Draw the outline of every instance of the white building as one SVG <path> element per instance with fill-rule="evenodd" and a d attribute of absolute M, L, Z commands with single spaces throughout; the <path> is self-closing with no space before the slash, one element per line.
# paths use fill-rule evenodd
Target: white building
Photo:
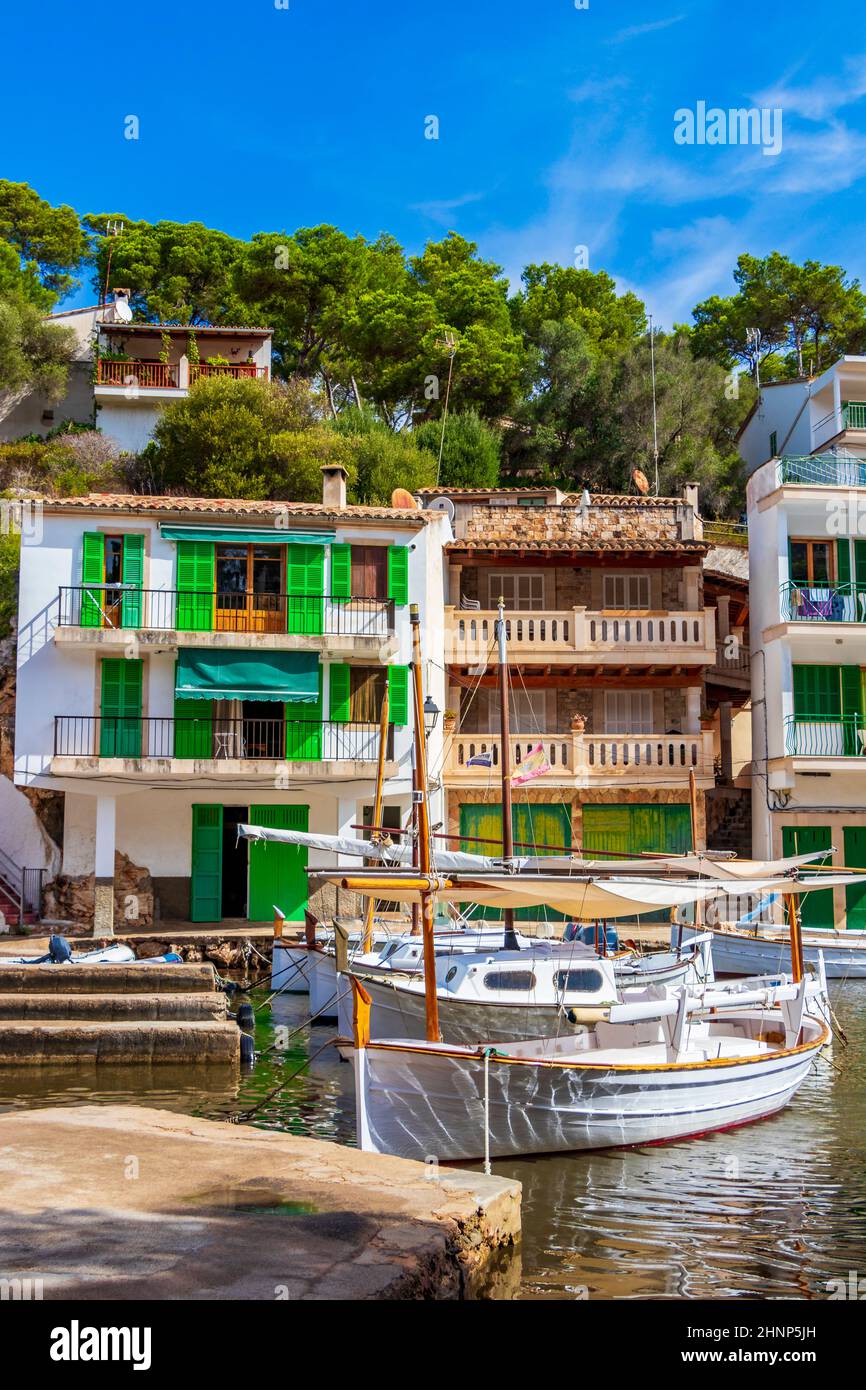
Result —
<path fill-rule="evenodd" d="M 853 400 L 842 398 L 848 426 L 834 435 L 839 454 L 823 452 L 828 441 L 818 432 L 818 453 L 769 459 L 752 473 L 747 492 L 750 565 L 750 613 L 753 714 L 753 847 L 756 858 L 823 849 L 834 866 L 866 868 L 866 535 L 866 466 L 853 451 L 866 445 L 866 432 L 852 422 Z M 866 927 L 866 887 L 813 893 L 803 900 L 803 921 L 812 926 Z M 859 364 L 861 399 L 866 399 L 866 359 L 846 359 L 824 377 L 848 382 L 852 361 Z M 796 437 L 801 425 L 778 416 L 778 438 Z M 768 393 L 774 403 L 787 388 Z M 791 411 L 797 414 L 796 396 L 790 393 Z"/>
<path fill-rule="evenodd" d="M 346 505 L 343 469 L 326 469 L 322 504 L 97 495 L 46 502 L 41 538 L 23 539 L 20 584 L 15 783 L 66 793 L 62 873 L 81 880 L 95 873 L 95 930 L 106 932 L 119 912 L 131 926 L 150 912 L 114 878 L 122 854 L 153 877 L 153 914 L 167 920 L 270 920 L 274 902 L 297 921 L 306 902 L 306 853 L 288 846 L 236 843 L 238 821 L 348 834 L 368 817 L 378 754 L 380 705 L 387 682 L 391 702 L 384 817 L 388 825 L 406 824 L 412 801 L 409 601 L 420 604 L 427 691 L 440 709 L 444 707 L 442 553 L 452 531 L 442 513 Z M 441 767 L 441 719 L 431 738 L 431 764 Z"/>
<path fill-rule="evenodd" d="M 161 410 L 172 401 L 188 396 L 190 386 L 203 377 L 226 376 L 236 379 L 270 379 L 272 331 L 268 328 L 185 326 L 130 322 L 126 291 L 115 290 L 114 303 L 51 315 L 48 322 L 73 329 L 77 339 L 64 400 L 53 405 L 38 391 L 0 403 L 0 440 L 14 440 L 31 433 L 45 435 L 65 421 L 95 425 L 124 452 L 139 453 L 151 438 Z"/>
<path fill-rule="evenodd" d="M 762 385 L 758 400 L 740 430 L 739 449 L 750 474 L 771 459 L 782 457 L 803 459 L 827 451 L 848 453 L 860 457 L 866 456 L 866 356 L 846 356 L 816 378 Z"/>

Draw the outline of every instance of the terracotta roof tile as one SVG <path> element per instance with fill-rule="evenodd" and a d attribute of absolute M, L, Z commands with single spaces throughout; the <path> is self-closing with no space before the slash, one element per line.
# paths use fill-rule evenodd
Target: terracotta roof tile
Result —
<path fill-rule="evenodd" d="M 162 515 L 239 516 L 268 518 L 289 515 L 325 521 L 380 520 L 419 526 L 429 524 L 443 515 L 442 513 L 386 507 L 348 505 L 341 509 L 318 503 L 237 499 L 209 499 L 181 496 L 153 496 L 130 494 L 91 493 L 84 496 L 44 499 L 44 511 L 81 511 Z"/>
<path fill-rule="evenodd" d="M 702 541 L 679 540 L 633 539 L 584 541 L 576 536 L 574 541 L 549 541 L 498 539 L 493 538 L 456 540 L 445 547 L 449 552 L 472 551 L 484 551 L 492 553 L 515 552 L 566 552 L 588 554 L 599 552 L 644 552 L 685 553 L 697 555 L 705 555 L 710 547 Z"/>

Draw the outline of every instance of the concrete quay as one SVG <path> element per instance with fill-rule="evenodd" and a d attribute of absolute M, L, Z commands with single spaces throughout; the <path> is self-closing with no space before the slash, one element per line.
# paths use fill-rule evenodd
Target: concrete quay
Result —
<path fill-rule="evenodd" d="M 44 1299 L 124 1300 L 128 1299 L 281 1300 L 447 1299 L 512 1296 L 519 1280 L 520 1184 L 505 1179 L 358 1151 L 331 1143 L 131 1106 L 89 1106 L 22 1111 L 0 1116 L 0 1178 L 5 1198 L 3 1277 L 42 1280 Z"/>

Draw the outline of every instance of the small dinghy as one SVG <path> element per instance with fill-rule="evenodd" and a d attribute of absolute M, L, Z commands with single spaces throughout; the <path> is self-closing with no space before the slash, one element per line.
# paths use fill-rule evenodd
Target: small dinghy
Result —
<path fill-rule="evenodd" d="M 58 935 L 51 935 L 48 952 L 39 956 L 12 956 L 0 955 L 0 965 L 38 965 L 45 964 L 70 965 L 169 963 L 180 963 L 181 957 L 176 953 L 171 952 L 138 961 L 132 948 L 121 942 L 85 951 L 73 951 L 67 939 Z"/>

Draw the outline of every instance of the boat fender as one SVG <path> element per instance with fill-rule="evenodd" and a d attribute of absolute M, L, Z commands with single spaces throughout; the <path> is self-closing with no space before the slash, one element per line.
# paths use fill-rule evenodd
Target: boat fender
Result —
<path fill-rule="evenodd" d="M 255 1024 L 255 1015 L 253 1007 L 249 1001 L 239 1003 L 235 1014 L 239 1028 L 251 1030 Z"/>
<path fill-rule="evenodd" d="M 580 1024 L 594 1024 L 601 1021 L 610 1021 L 610 1008 L 595 1006 L 596 1007 L 577 1007 L 569 1008 L 566 1012 L 566 1020 L 573 1025 Z"/>
<path fill-rule="evenodd" d="M 255 1044 L 252 1035 L 242 1031 L 240 1037 L 240 1060 L 242 1064 L 251 1065 L 255 1062 Z"/>
<path fill-rule="evenodd" d="M 48 953 L 51 963 L 65 963 L 70 961 L 72 956 L 72 950 L 67 940 L 62 935 L 51 935 L 49 939 L 49 949 Z"/>

